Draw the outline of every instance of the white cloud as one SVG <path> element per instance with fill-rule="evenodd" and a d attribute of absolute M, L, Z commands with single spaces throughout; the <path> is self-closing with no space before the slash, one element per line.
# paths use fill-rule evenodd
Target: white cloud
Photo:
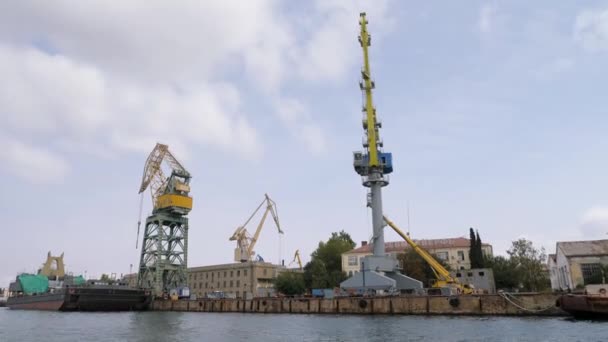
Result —
<path fill-rule="evenodd" d="M 69 170 L 68 164 L 65 160 L 49 151 L 48 149 L 34 147 L 15 141 L 2 141 L 3 148 L 0 151 L 0 157 L 3 161 L 0 165 L 1 168 L 17 176 L 35 183 L 54 183 L 62 180 L 68 174 Z"/>
<path fill-rule="evenodd" d="M 369 22 L 368 29 L 372 37 L 372 45 L 379 41 L 383 34 L 392 27 L 393 23 L 389 14 L 389 0 L 369 2 L 363 1 L 317 0 L 314 5 L 316 11 L 323 14 L 320 21 L 312 24 L 311 38 L 306 42 L 298 55 L 297 63 L 301 77 L 310 81 L 337 81 L 343 79 L 348 71 L 354 66 L 362 63 L 362 58 L 357 39 L 360 29 L 358 23 L 360 12 L 366 12 L 366 17 Z M 352 48 L 354 42 L 357 47 L 356 53 Z"/>
<path fill-rule="evenodd" d="M 305 144 L 310 152 L 316 155 L 322 154 L 326 148 L 326 139 L 325 134 L 320 126 L 314 123 L 308 110 L 305 105 L 298 100 L 293 98 L 283 98 L 275 102 L 275 110 L 280 119 L 282 120 L 292 134 Z"/>
<path fill-rule="evenodd" d="M 589 51 L 601 51 L 608 50 L 608 9 L 603 9 L 601 10 L 585 10 L 577 15 L 574 26 L 574 39 L 583 46 L 583 48 Z"/>
<path fill-rule="evenodd" d="M 261 136 L 253 125 L 253 116 L 265 114 L 247 112 L 248 104 L 242 104 L 242 93 L 252 87 L 261 91 L 269 104 L 289 103 L 293 97 L 283 96 L 288 82 L 333 82 L 341 80 L 360 59 L 360 52 L 356 44 L 358 12 L 368 6 L 374 37 L 381 36 L 388 26 L 388 0 L 373 3 L 338 1 L 316 1 L 306 17 L 284 11 L 280 2 L 269 0 L 238 2 L 204 2 L 188 0 L 175 4 L 162 1 L 133 1 L 108 4 L 105 0 L 82 3 L 60 0 L 51 4 L 32 1 L 0 2 L 0 87 L 0 105 L 4 110 L 0 118 L 0 134 L 41 145 L 50 140 L 56 141 L 55 150 L 85 150 L 100 155 L 112 156 L 118 151 L 149 151 L 156 141 L 163 141 L 186 156 L 194 145 L 208 145 L 235 151 L 245 158 L 255 159 L 263 152 Z M 322 151 L 326 140 L 323 128 L 313 119 L 300 98 L 293 98 L 303 108 L 290 111 L 304 113 L 291 121 L 280 112 L 274 113 L 312 153 Z"/>
<path fill-rule="evenodd" d="M 238 91 L 232 86 L 224 83 L 203 83 L 178 91 L 167 85 L 146 85 L 131 79 L 125 80 L 103 72 L 90 65 L 74 61 L 64 56 L 52 56 L 30 48 L 14 48 L 0 45 L 0 87 L 7 91 L 0 93 L 0 105 L 8 115 L 0 116 L 0 121 L 7 130 L 33 136 L 34 132 L 39 140 L 50 140 L 60 136 L 68 141 L 89 143 L 93 142 L 120 151 L 147 151 L 159 140 L 181 147 L 186 154 L 188 150 L 183 147 L 193 143 L 222 147 L 253 158 L 262 151 L 255 131 L 244 117 L 239 113 L 240 103 Z"/>
<path fill-rule="evenodd" d="M 607 238 L 608 230 L 608 206 L 594 206 L 586 211 L 583 216 L 581 221 L 580 230 L 582 234 L 583 239 L 590 239 Z"/>
<path fill-rule="evenodd" d="M 488 34 L 492 32 L 494 23 L 496 17 L 497 11 L 497 7 L 493 4 L 484 4 L 480 9 L 479 13 L 478 26 L 480 32 L 484 34 Z"/>

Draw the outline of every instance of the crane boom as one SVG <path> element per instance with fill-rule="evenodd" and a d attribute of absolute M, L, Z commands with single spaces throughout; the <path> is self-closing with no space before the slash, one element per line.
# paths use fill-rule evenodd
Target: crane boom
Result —
<path fill-rule="evenodd" d="M 303 270 L 303 265 L 300 256 L 299 250 L 296 250 L 294 254 L 293 260 L 290 262 L 288 266 L 290 266 L 295 262 L 297 262 L 298 265 L 300 270 Z"/>
<path fill-rule="evenodd" d="M 450 285 L 455 286 L 463 291 L 463 293 L 471 293 L 472 291 L 468 285 L 463 285 L 458 282 L 458 280 L 452 277 L 447 269 L 442 265 L 429 253 L 413 241 L 390 220 L 385 216 L 383 216 L 385 222 L 399 235 L 411 246 L 413 250 L 427 262 L 433 271 L 437 278 L 433 287 L 440 287 L 444 285 Z"/>
<path fill-rule="evenodd" d="M 139 193 L 143 193 L 149 186 L 152 200 L 155 209 L 169 207 L 179 207 L 183 210 L 189 211 L 192 207 L 192 200 L 188 195 L 190 188 L 188 184 L 191 177 L 191 175 L 173 155 L 169 150 L 167 145 L 158 143 L 148 157 L 146 161 Z M 167 164 L 171 171 L 171 175 L 166 177 L 162 169 L 163 161 Z M 171 195 L 166 193 L 171 191 Z"/>
<path fill-rule="evenodd" d="M 368 21 L 363 13 L 359 19 L 361 31 L 360 32 L 359 41 L 363 50 L 364 66 L 361 72 L 363 81 L 360 85 L 361 89 L 365 91 L 365 97 L 366 101 L 365 105 L 366 119 L 367 139 L 369 154 L 369 167 L 379 167 L 378 149 L 377 145 L 378 139 L 377 135 L 376 115 L 372 99 L 372 90 L 374 87 L 374 83 L 371 78 L 371 74 L 368 48 L 371 44 L 371 37 L 367 30 L 367 25 Z"/>

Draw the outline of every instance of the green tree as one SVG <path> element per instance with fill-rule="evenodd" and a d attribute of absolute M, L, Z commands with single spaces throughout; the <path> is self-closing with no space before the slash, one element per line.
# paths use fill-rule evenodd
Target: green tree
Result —
<path fill-rule="evenodd" d="M 404 274 L 415 279 L 422 281 L 425 286 L 430 287 L 432 282 L 436 278 L 435 274 L 429 264 L 414 250 L 410 248 L 403 253 L 398 255 L 398 259 L 402 266 L 402 270 Z M 449 265 L 444 261 L 435 255 L 431 254 L 435 259 L 449 271 L 450 269 Z"/>
<path fill-rule="evenodd" d="M 476 246 L 477 246 L 475 233 L 472 227 L 471 226 L 469 231 L 470 235 L 470 242 L 469 255 L 469 259 L 471 264 L 471 268 L 477 268 L 477 263 Z"/>
<path fill-rule="evenodd" d="M 101 281 L 109 282 L 111 279 L 109 275 L 104 273 L 103 273 L 100 278 Z"/>
<path fill-rule="evenodd" d="M 469 257 L 471 265 L 471 268 L 484 268 L 484 257 L 482 249 L 482 243 L 478 231 L 474 231 L 471 226 L 469 233 L 470 233 L 470 240 Z"/>
<path fill-rule="evenodd" d="M 544 248 L 538 249 L 534 247 L 532 242 L 523 238 L 512 242 L 512 246 L 507 252 L 513 267 L 515 268 L 519 282 L 520 288 L 525 291 L 541 291 L 547 289 L 550 285 L 549 278 L 544 266 L 546 261 L 547 256 Z"/>
<path fill-rule="evenodd" d="M 342 230 L 338 233 L 334 231 L 327 242 L 320 241 L 316 250 L 311 255 L 311 260 L 304 268 L 304 280 L 307 288 L 331 288 L 339 285 L 339 283 L 346 279 L 346 275 L 341 268 L 341 256 L 343 253 L 353 249 L 356 245 L 348 233 Z"/>
<path fill-rule="evenodd" d="M 479 235 L 479 231 L 476 231 L 476 248 L 475 248 L 477 267 L 475 268 L 484 268 L 485 266 L 485 259 L 482 248 L 482 241 Z"/>
<path fill-rule="evenodd" d="M 274 286 L 277 291 L 283 294 L 291 296 L 294 295 L 302 295 L 305 291 L 304 275 L 302 273 L 292 272 L 281 272 L 274 280 Z"/>
<path fill-rule="evenodd" d="M 491 268 L 493 271 L 496 289 L 510 290 L 518 288 L 520 283 L 519 277 L 518 273 L 516 269 L 516 265 L 509 259 L 502 256 L 496 256 L 494 257 L 486 258 L 486 267 Z"/>

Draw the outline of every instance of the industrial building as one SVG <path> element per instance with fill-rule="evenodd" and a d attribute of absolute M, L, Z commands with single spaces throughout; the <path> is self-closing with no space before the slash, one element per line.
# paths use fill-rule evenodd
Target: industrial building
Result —
<path fill-rule="evenodd" d="M 471 268 L 469 256 L 470 240 L 459 236 L 458 238 L 436 239 L 428 239 L 414 240 L 416 244 L 433 254 L 439 259 L 444 261 L 449 265 L 452 270 L 466 270 Z M 361 261 L 365 256 L 373 254 L 373 245 L 363 241 L 359 247 L 342 254 L 342 270 L 349 275 L 355 274 L 360 271 Z M 398 255 L 403 253 L 411 248 L 406 241 L 399 241 L 395 242 L 385 242 L 386 254 L 396 260 Z M 482 243 L 482 250 L 485 256 L 493 256 L 493 250 L 491 245 L 486 243 Z"/>
<path fill-rule="evenodd" d="M 188 284 L 190 289 L 190 293 L 199 297 L 210 297 L 219 295 L 234 298 L 246 298 L 270 296 L 274 293 L 273 280 L 280 271 L 288 270 L 285 267 L 264 262 L 244 262 L 242 263 L 237 263 L 192 267 L 187 269 Z M 132 285 L 136 284 L 137 274 L 130 274 L 124 277 Z"/>
<path fill-rule="evenodd" d="M 550 274 L 551 286 L 553 290 L 571 290 L 582 287 L 597 279 L 603 277 L 608 278 L 608 274 L 604 275 L 601 267 L 608 265 L 608 240 L 591 240 L 589 241 L 578 241 L 556 242 L 556 254 L 550 254 L 548 260 L 548 266 Z"/>

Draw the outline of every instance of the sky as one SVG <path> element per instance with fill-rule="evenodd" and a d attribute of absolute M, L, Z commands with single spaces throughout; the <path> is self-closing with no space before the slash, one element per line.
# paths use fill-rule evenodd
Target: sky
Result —
<path fill-rule="evenodd" d="M 514 239 L 525 238 L 552 253 L 558 241 L 608 238 L 608 224 L 608 120 L 605 93 L 608 70 L 608 5 L 604 2 L 504 1 L 470 1 L 465 3 L 390 1 L 187 1 L 0 1 L 0 218 L 0 286 L 5 286 L 19 272 L 35 272 L 50 250 L 55 256 L 64 252 L 67 269 L 75 274 L 127 273 L 137 269 L 140 251 L 136 247 L 140 197 L 138 193 L 145 159 L 157 142 L 165 143 L 191 174 L 194 205 L 190 218 L 188 265 L 198 266 L 232 262 L 234 242 L 228 240 L 268 193 L 276 202 L 284 235 L 281 239 L 269 220 L 255 249 L 265 260 L 290 262 L 297 248 L 306 263 L 318 243 L 340 229 L 348 232 L 358 244 L 371 237 L 371 215 L 365 205 L 366 190 L 352 167 L 352 152 L 362 149 L 360 74 L 362 52 L 357 40 L 359 12 L 366 11 L 372 36 L 371 67 L 376 86 L 374 94 L 385 150 L 393 153 L 394 172 L 383 192 L 384 213 L 417 239 L 468 237 L 469 226 L 478 230 L 483 241 L 493 245 L 495 254 L 504 254 Z M 144 219 L 151 209 L 150 194 L 144 196 Z M 399 241 L 398 235 L 386 230 L 386 241 Z"/>

